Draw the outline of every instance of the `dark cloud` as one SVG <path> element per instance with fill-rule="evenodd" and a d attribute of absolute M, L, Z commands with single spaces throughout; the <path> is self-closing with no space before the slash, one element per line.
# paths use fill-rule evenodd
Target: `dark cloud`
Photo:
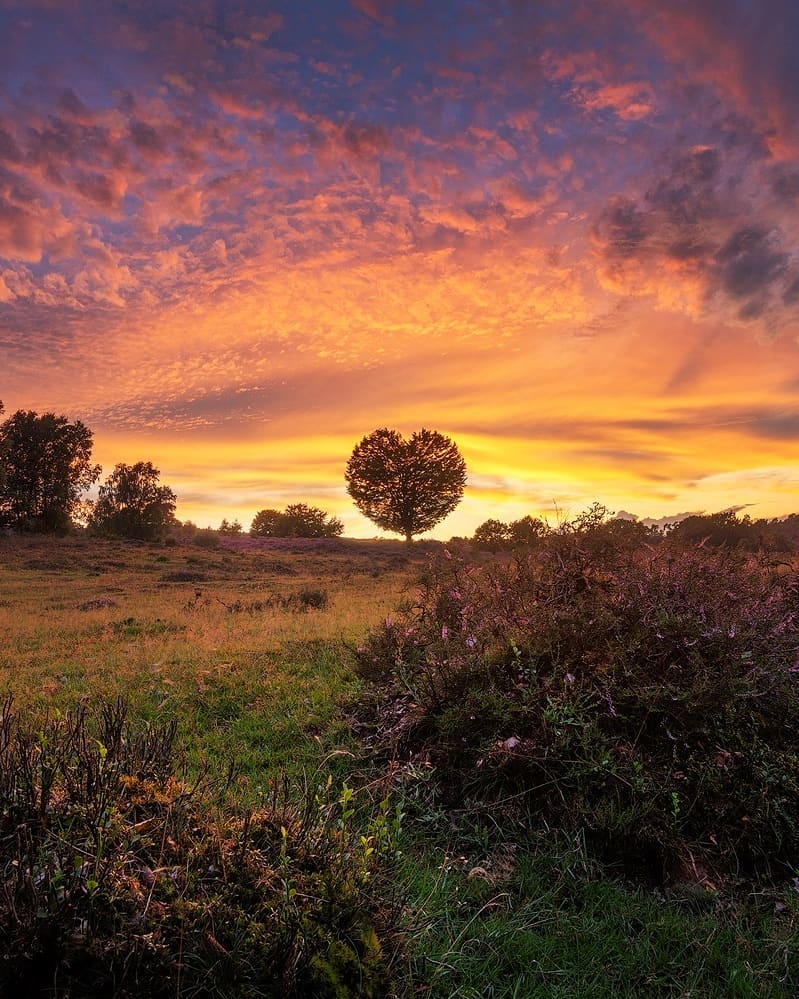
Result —
<path fill-rule="evenodd" d="M 389 146 L 389 139 L 387 130 L 383 126 L 366 124 L 360 125 L 352 123 L 345 126 L 342 136 L 345 147 L 354 155 L 359 158 L 371 158 L 385 151 Z"/>
<path fill-rule="evenodd" d="M 44 236 L 42 220 L 37 215 L 10 202 L 0 195 L 0 258 L 17 259 L 37 262 L 41 257 Z"/>
<path fill-rule="evenodd" d="M 75 184 L 76 190 L 89 201 L 101 207 L 110 209 L 119 205 L 120 201 L 119 192 L 107 174 L 101 173 L 94 173 L 80 177 Z"/>
<path fill-rule="evenodd" d="M 736 231 L 718 250 L 715 255 L 719 283 L 724 290 L 737 299 L 744 299 L 760 295 L 767 291 L 771 284 L 784 274 L 788 261 L 788 255 L 779 248 L 780 234 L 775 230 L 770 231 L 754 226 L 744 226 Z"/>
<path fill-rule="evenodd" d="M 786 139 L 795 132 L 795 122 L 799 106 L 799 61 L 796 57 L 796 39 L 799 35 L 799 6 L 792 0 L 759 0 L 755 2 L 727 2 L 723 0 L 696 0 L 682 4 L 664 4 L 658 0 L 625 0 L 628 7 L 643 17 L 642 24 L 649 35 L 686 77 L 705 83 L 731 100 L 740 112 L 751 118 L 770 123 L 773 127 L 784 131 Z"/>
<path fill-rule="evenodd" d="M 686 234 L 671 242 L 667 242 L 665 246 L 665 255 L 675 261 L 682 263 L 700 262 L 712 252 L 713 248 L 712 244 L 698 236 L 693 234 Z"/>
<path fill-rule="evenodd" d="M 760 440 L 799 441 L 799 410 L 758 407 L 740 407 L 708 406 L 703 408 L 686 408 L 674 409 L 672 415 L 662 419 L 626 419 L 615 422 L 613 426 L 660 436 L 667 435 L 672 437 L 703 434 L 709 429 L 726 430 L 737 435 L 743 434 Z"/>
<path fill-rule="evenodd" d="M 131 124 L 130 133 L 132 141 L 137 150 L 149 157 L 160 157 L 166 152 L 166 144 L 161 134 L 153 127 L 145 122 L 136 121 Z"/>
<path fill-rule="evenodd" d="M 715 188 L 720 172 L 720 155 L 717 149 L 709 148 L 687 154 L 677 159 L 668 175 L 657 180 L 646 196 L 646 201 L 668 221 L 682 230 L 716 217 L 719 211 Z M 677 241 L 676 245 L 693 245 L 697 240 L 692 232 L 684 233 L 683 238 Z"/>
<path fill-rule="evenodd" d="M 0 123 L 0 160 L 10 164 L 19 164 L 22 160 L 22 153 L 14 138 L 10 132 Z"/>
<path fill-rule="evenodd" d="M 45 122 L 32 124 L 26 137 L 26 162 L 52 170 L 54 175 L 67 176 L 74 165 L 79 171 L 85 164 L 96 168 L 101 164 L 113 162 L 115 144 L 109 129 L 97 123 L 87 124 L 51 114 Z"/>
<path fill-rule="evenodd" d="M 610 258 L 629 258 L 639 255 L 644 247 L 651 233 L 651 220 L 647 213 L 639 208 L 635 201 L 620 195 L 611 198 L 604 208 L 594 229 L 595 237 L 602 247 L 605 255 Z"/>
<path fill-rule="evenodd" d="M 57 105 L 59 110 L 69 116 L 78 119 L 84 119 L 92 117 L 91 113 L 87 107 L 76 94 L 72 88 L 65 88 L 61 93 Z"/>
<path fill-rule="evenodd" d="M 576 448 L 571 452 L 577 457 L 583 459 L 600 459 L 603 463 L 608 462 L 613 465 L 630 466 L 636 467 L 643 465 L 663 464 L 666 458 L 661 451 L 615 447 L 599 447 L 595 448 Z"/>
<path fill-rule="evenodd" d="M 783 294 L 783 300 L 786 306 L 791 306 L 799 302 L 799 275 L 797 275 L 788 283 Z"/>
<path fill-rule="evenodd" d="M 790 168 L 780 167 L 775 170 L 772 175 L 772 188 L 777 198 L 790 204 L 795 204 L 799 199 L 799 170 Z"/>
<path fill-rule="evenodd" d="M 679 266 L 687 279 L 702 282 L 706 308 L 716 308 L 726 299 L 739 321 L 782 325 L 789 317 L 779 313 L 797 300 L 790 260 L 799 254 L 799 246 L 790 227 L 776 224 L 768 202 L 747 197 L 747 192 L 761 190 L 760 166 L 747 147 L 742 157 L 727 157 L 718 146 L 706 146 L 672 158 L 663 174 L 654 177 L 640 201 L 622 195 L 611 196 L 601 210 L 594 231 L 596 248 L 605 269 L 620 290 L 626 285 L 633 294 L 642 288 L 656 289 L 664 266 L 674 282 L 672 263 Z M 794 181 L 793 174 L 782 171 L 770 183 L 779 187 L 783 200 Z"/>
<path fill-rule="evenodd" d="M 799 412 L 793 411 L 776 411 L 758 410 L 747 415 L 746 422 L 752 433 L 757 436 L 773 440 L 799 441 Z"/>

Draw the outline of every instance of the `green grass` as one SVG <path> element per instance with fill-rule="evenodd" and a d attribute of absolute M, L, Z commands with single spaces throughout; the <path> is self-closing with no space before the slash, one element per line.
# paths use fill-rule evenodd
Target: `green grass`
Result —
<path fill-rule="evenodd" d="M 413 939 L 411 977 L 428 988 L 430 997 L 474 999 L 576 997 L 711 997 L 794 996 L 799 986 L 799 952 L 796 947 L 799 904 L 779 914 L 753 907 L 745 914 L 722 917 L 693 896 L 668 896 L 623 886 L 583 866 L 570 871 L 567 854 L 552 849 L 512 855 L 512 870 L 501 871 L 510 862 L 500 854 L 499 873 L 485 859 L 481 865 L 462 857 L 426 852 L 407 863 L 404 874 L 417 901 L 419 926 Z"/>
<path fill-rule="evenodd" d="M 364 780 L 378 801 L 391 781 L 388 775 L 370 771 L 342 705 L 358 691 L 350 650 L 403 600 L 425 563 L 425 551 L 396 544 L 264 547 L 255 552 L 124 544 L 69 538 L 62 541 L 0 540 L 0 694 L 13 692 L 17 708 L 37 714 L 66 710 L 81 702 L 125 695 L 134 721 L 178 721 L 179 741 L 188 751 L 191 767 L 224 772 L 232 757 L 237 762 L 237 794 L 253 802 L 282 771 Z M 419 765 L 419 791 L 407 779 L 394 794 L 404 798 L 403 862 L 394 888 L 406 898 L 407 952 L 397 996 L 460 997 L 706 997 L 793 996 L 799 989 L 799 891 L 742 897 L 726 907 L 700 891 L 668 895 L 623 884 L 587 861 L 578 844 L 553 839 L 544 846 L 519 823 L 513 828 L 451 826 L 451 816 L 433 809 L 425 796 L 423 760 Z M 306 588 L 326 591 L 326 607 L 301 613 L 285 600 Z"/>
<path fill-rule="evenodd" d="M 190 546 L 171 548 L 68 539 L 55 543 L 32 539 L 0 544 L 0 694 L 13 692 L 17 705 L 36 711 L 68 708 L 83 698 L 127 696 L 133 715 L 148 721 L 177 717 L 181 736 L 195 758 L 218 766 L 235 754 L 243 773 L 255 783 L 262 768 L 314 768 L 323 756 L 350 740 L 348 730 L 338 719 L 336 701 L 352 693 L 355 684 L 347 649 L 394 607 L 424 557 L 411 561 L 392 546 L 365 556 L 357 547 L 351 555 L 337 545 L 329 551 L 287 552 L 265 546 L 257 552 L 206 551 Z M 314 589 L 328 594 L 326 607 L 303 610 L 302 601 L 289 598 Z M 201 581 L 170 581 L 184 576 L 201 577 Z"/>

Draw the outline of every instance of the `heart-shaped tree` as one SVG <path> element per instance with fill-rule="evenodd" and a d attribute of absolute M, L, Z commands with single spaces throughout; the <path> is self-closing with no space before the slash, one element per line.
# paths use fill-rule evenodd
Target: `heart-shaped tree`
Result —
<path fill-rule="evenodd" d="M 413 536 L 430 529 L 455 509 L 462 497 L 466 478 L 465 464 L 456 444 L 441 433 L 423 428 L 406 440 L 396 431 L 381 427 L 364 437 L 355 448 L 347 464 L 345 477 L 348 491 L 359 510 L 381 528 L 402 534 L 410 544 Z"/>

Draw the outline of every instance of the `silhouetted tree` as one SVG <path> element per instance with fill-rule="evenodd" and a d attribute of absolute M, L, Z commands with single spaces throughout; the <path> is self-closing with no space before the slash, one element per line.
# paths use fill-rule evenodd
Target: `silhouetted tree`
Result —
<path fill-rule="evenodd" d="M 286 537 L 327 538 L 339 536 L 343 530 L 343 523 L 337 517 L 329 517 L 322 509 L 302 503 L 288 504 L 285 511 L 267 509 L 257 512 L 250 529 L 251 536 L 270 537 Z"/>
<path fill-rule="evenodd" d="M 20 531 L 36 531 L 51 532 L 65 530 L 70 526 L 72 513 L 78 508 L 81 494 L 99 478 L 100 466 L 91 464 L 93 434 L 81 421 L 69 422 L 66 417 L 48 413 L 39 416 L 36 412 L 19 410 L 0 425 L 0 452 L 3 468 L 3 482 L 0 494 L 0 519 L 8 526 Z"/>
<path fill-rule="evenodd" d="M 220 535 L 234 536 L 242 533 L 242 527 L 238 519 L 234 519 L 232 523 L 225 518 L 224 517 L 220 524 L 218 531 Z"/>
<path fill-rule="evenodd" d="M 415 432 L 408 441 L 393 429 L 381 428 L 364 437 L 354 450 L 347 464 L 345 477 L 348 491 L 360 511 L 381 528 L 402 534 L 410 544 L 413 536 L 430 529 L 455 509 L 462 497 L 466 479 L 466 468 L 457 446 L 452 440 L 438 432 L 425 429 Z"/>
<path fill-rule="evenodd" d="M 527 515 L 509 524 L 510 543 L 515 546 L 532 546 L 548 533 L 548 528 L 545 522 L 538 518 Z"/>
<path fill-rule="evenodd" d="M 250 535 L 258 537 L 274 537 L 279 536 L 277 533 L 277 527 L 279 520 L 282 515 L 279 510 L 272 508 L 260 510 L 255 516 L 250 527 Z"/>
<path fill-rule="evenodd" d="M 339 536 L 343 530 L 343 524 L 338 518 L 330 517 L 321 509 L 302 503 L 295 503 L 287 506 L 281 519 L 281 527 L 286 532 L 284 536 L 299 537 L 332 537 Z"/>
<path fill-rule="evenodd" d="M 508 547 L 511 538 L 510 526 L 506 523 L 494 518 L 490 518 L 477 527 L 472 540 L 478 546 L 493 549 Z"/>
<path fill-rule="evenodd" d="M 525 547 L 529 547 L 535 544 L 549 532 L 547 524 L 541 519 L 527 515 L 509 524 L 495 519 L 488 519 L 476 529 L 473 540 L 477 545 L 491 549 Z"/>
<path fill-rule="evenodd" d="M 160 472 L 149 462 L 139 462 L 133 465 L 118 464 L 100 489 L 89 524 L 90 528 L 100 533 L 145 540 L 154 540 L 162 536 L 174 522 L 176 495 L 168 486 L 159 485 Z"/>
<path fill-rule="evenodd" d="M 687 517 L 673 525 L 668 534 L 669 539 L 675 543 L 686 546 L 692 546 L 701 544 L 712 547 L 740 548 L 746 550 L 756 550 L 760 544 L 758 532 L 748 514 L 739 519 L 734 509 L 707 515 L 694 515 Z"/>

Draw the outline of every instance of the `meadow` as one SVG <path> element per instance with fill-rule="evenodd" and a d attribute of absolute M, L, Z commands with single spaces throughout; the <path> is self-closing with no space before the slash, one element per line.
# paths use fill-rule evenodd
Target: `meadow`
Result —
<path fill-rule="evenodd" d="M 35 730 L 76 710 L 124 700 L 129 724 L 151 730 L 174 723 L 184 776 L 220 778 L 231 809 L 253 816 L 285 776 L 284 811 L 314 793 L 325 836 L 329 825 L 340 853 L 362 848 L 357 876 L 348 869 L 336 890 L 367 892 L 381 944 L 363 944 L 361 970 L 348 959 L 317 959 L 313 990 L 295 993 L 320 996 L 540 997 L 617 996 L 793 996 L 799 987 L 799 871 L 780 884 L 729 883 L 720 891 L 700 877 L 656 883 L 597 859 L 578 826 L 534 825 L 529 809 L 484 807 L 468 793 L 454 803 L 435 786 L 435 747 L 410 755 L 384 751 L 359 706 L 367 686 L 363 661 L 370 648 L 390 656 L 380 637 L 425 588 L 431 589 L 431 559 L 441 558 L 441 546 L 382 542 L 222 539 L 219 546 L 119 543 L 78 537 L 0 540 L 0 695 L 13 695 L 13 710 Z M 273 995 L 232 975 L 224 988 L 174 983 L 172 995 Z M 286 864 L 294 829 L 287 817 L 276 823 L 277 858 Z M 75 997 L 90 994 L 46 983 L 41 994 Z M 240 843 L 247 839 L 248 820 L 231 826 Z M 379 959 L 382 970 L 371 977 L 365 964 Z M 284 876 L 285 902 L 297 906 Z M 201 828 L 195 815 L 183 830 Z M 307 837 L 310 820 L 295 825 Z M 320 805 L 318 786 L 329 790 Z"/>
<path fill-rule="evenodd" d="M 353 686 L 345 649 L 394 608 L 413 577 L 414 565 L 400 543 L 382 548 L 310 541 L 228 542 L 224 548 L 210 550 L 193 545 L 171 547 L 65 538 L 59 541 L 36 539 L 3 545 L 0 569 L 0 641 L 3 663 L 0 692 L 13 692 L 17 708 L 66 708 L 85 698 L 129 697 L 132 714 L 146 720 L 179 718 L 181 738 L 189 744 L 196 760 L 236 757 L 244 775 L 256 776 L 265 767 L 316 765 L 321 739 L 337 746 L 335 699 Z"/>

